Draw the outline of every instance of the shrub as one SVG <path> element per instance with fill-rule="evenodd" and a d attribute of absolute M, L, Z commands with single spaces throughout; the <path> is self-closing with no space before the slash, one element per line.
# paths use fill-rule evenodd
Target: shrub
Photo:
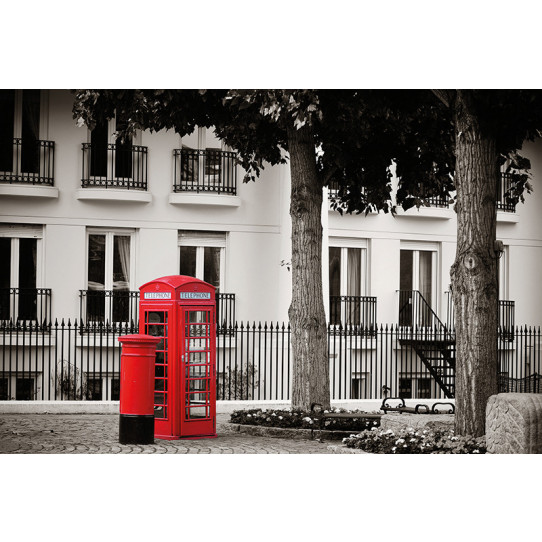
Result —
<path fill-rule="evenodd" d="M 455 435 L 453 430 L 441 431 L 417 430 L 410 428 L 401 430 L 395 433 L 390 430 L 381 430 L 376 428 L 342 440 L 347 447 L 360 449 L 370 453 L 385 454 L 466 454 L 486 453 L 485 438 L 464 437 Z"/>
<path fill-rule="evenodd" d="M 342 409 L 333 409 L 334 412 L 360 413 L 360 416 L 352 419 L 328 419 L 324 420 L 322 425 L 322 418 L 319 414 L 298 409 L 273 410 L 252 409 L 248 410 L 239 410 L 232 412 L 230 422 L 246 425 L 253 425 L 270 427 L 289 428 L 321 429 L 330 430 L 355 431 L 363 431 L 380 425 L 378 420 L 364 418 L 363 415 L 368 413 L 359 411 L 349 411 Z"/>

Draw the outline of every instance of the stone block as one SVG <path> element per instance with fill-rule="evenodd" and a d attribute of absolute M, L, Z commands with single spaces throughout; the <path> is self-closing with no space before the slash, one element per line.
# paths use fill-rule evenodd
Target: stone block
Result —
<path fill-rule="evenodd" d="M 486 409 L 486 438 L 487 452 L 493 454 L 533 454 L 542 453 L 542 395 L 525 393 L 501 393 L 490 397 Z"/>

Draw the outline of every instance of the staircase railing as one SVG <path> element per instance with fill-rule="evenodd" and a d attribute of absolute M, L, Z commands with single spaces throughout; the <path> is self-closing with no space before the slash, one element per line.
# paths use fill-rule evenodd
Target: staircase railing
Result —
<path fill-rule="evenodd" d="M 451 339 L 453 338 L 447 326 L 443 323 L 422 294 L 417 290 L 399 290 L 399 327 L 408 328 L 412 330 L 416 329 L 421 331 L 431 329 L 431 333 L 444 339 Z"/>

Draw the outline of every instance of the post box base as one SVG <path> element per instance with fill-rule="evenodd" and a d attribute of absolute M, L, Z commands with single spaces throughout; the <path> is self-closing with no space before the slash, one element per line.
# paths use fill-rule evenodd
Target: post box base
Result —
<path fill-rule="evenodd" d="M 154 415 L 134 415 L 120 414 L 119 425 L 119 444 L 154 444 Z"/>

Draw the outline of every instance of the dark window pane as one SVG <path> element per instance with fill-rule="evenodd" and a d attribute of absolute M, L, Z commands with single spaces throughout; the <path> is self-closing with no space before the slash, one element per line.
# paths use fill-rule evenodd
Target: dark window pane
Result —
<path fill-rule="evenodd" d="M 103 290 L 105 283 L 105 235 L 89 235 L 89 250 L 88 273 L 88 288 L 91 290 Z"/>
<path fill-rule="evenodd" d="M 418 390 L 418 398 L 423 399 L 427 399 L 431 398 L 431 378 L 421 378 L 417 380 Z"/>
<path fill-rule="evenodd" d="M 11 277 L 10 273 L 11 269 L 11 238 L 0 238 L 0 319 L 5 320 L 10 318 L 10 293 Z"/>
<path fill-rule="evenodd" d="M 220 255 L 221 249 L 217 247 L 204 247 L 204 281 L 218 288 L 220 287 Z"/>
<path fill-rule="evenodd" d="M 98 321 L 105 319 L 105 240 L 105 235 L 89 235 L 88 275 L 87 308 L 87 320 Z"/>
<path fill-rule="evenodd" d="M 21 161 L 21 171 L 24 173 L 39 173 L 39 147 L 38 143 L 39 137 L 40 111 L 40 90 L 23 90 L 22 121 L 22 138 Z"/>
<path fill-rule="evenodd" d="M 111 400 L 116 401 L 120 400 L 120 379 L 118 378 L 112 378 L 111 383 Z"/>
<path fill-rule="evenodd" d="M 196 271 L 196 247 L 186 246 L 180 246 L 180 275 L 183 275 L 195 277 Z"/>
<path fill-rule="evenodd" d="M 9 400 L 9 391 L 8 378 L 6 377 L 2 377 L 4 378 L 0 378 L 0 400 Z"/>
<path fill-rule="evenodd" d="M 34 400 L 34 379 L 30 378 L 18 378 L 16 384 L 16 400 Z"/>
<path fill-rule="evenodd" d="M 103 122 L 97 124 L 91 133 L 91 145 L 90 168 L 90 175 L 94 177 L 107 177 L 107 157 L 108 135 L 108 122 Z"/>
<path fill-rule="evenodd" d="M 408 378 L 400 378 L 399 381 L 399 398 L 403 398 L 404 399 L 408 398 L 412 398 L 412 380 Z"/>
<path fill-rule="evenodd" d="M 102 378 L 88 378 L 87 383 L 87 399 L 89 400 L 98 401 L 102 400 Z"/>
<path fill-rule="evenodd" d="M 14 128 L 14 114 L 15 94 L 15 90 L 0 90 L 0 171 L 9 172 L 13 171 L 13 150 Z"/>
<path fill-rule="evenodd" d="M 115 176 L 118 178 L 132 178 L 132 138 L 126 138 L 123 142 L 119 137 L 116 141 L 115 166 Z M 118 131 L 124 128 L 126 123 L 121 119 L 116 119 L 116 130 Z"/>
<path fill-rule="evenodd" d="M 341 247 L 329 247 L 329 284 L 330 306 L 330 324 L 337 325 L 341 323 L 341 306 L 340 295 L 341 257 Z"/>
<path fill-rule="evenodd" d="M 19 296 L 18 317 L 23 320 L 35 320 L 37 312 L 36 269 L 36 257 L 37 239 L 21 238 L 19 241 Z"/>

